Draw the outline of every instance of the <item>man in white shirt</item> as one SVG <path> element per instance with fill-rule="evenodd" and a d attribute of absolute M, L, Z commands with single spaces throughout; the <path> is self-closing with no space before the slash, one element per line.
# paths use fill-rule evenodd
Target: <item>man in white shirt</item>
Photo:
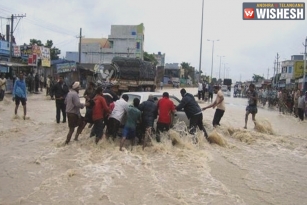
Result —
<path fill-rule="evenodd" d="M 124 124 L 123 119 L 125 114 L 126 114 L 128 107 L 129 106 L 127 102 L 129 99 L 128 95 L 124 94 L 121 99 L 117 100 L 114 104 L 114 108 L 109 118 L 108 131 L 109 136 L 111 136 L 114 141 L 116 137 L 121 123 Z"/>
<path fill-rule="evenodd" d="M 0 83 L 0 101 L 2 101 L 3 100 L 6 88 L 6 78 L 5 78 L 3 73 L 1 74 Z"/>
<path fill-rule="evenodd" d="M 203 84 L 200 82 L 198 82 L 198 98 L 200 101 L 203 95 Z"/>
<path fill-rule="evenodd" d="M 40 79 L 40 91 L 42 92 L 43 91 L 44 83 L 45 80 L 43 74 L 41 74 Z"/>
<path fill-rule="evenodd" d="M 212 122 L 214 127 L 216 127 L 218 124 L 220 127 L 220 121 L 224 114 L 225 110 L 225 106 L 223 93 L 220 89 L 220 87 L 216 85 L 215 87 L 214 85 L 214 93 L 217 94 L 215 101 L 210 105 L 206 107 L 202 108 L 202 110 L 206 110 L 208 108 L 215 108 L 216 106 L 215 116 L 214 114 L 213 122 Z"/>

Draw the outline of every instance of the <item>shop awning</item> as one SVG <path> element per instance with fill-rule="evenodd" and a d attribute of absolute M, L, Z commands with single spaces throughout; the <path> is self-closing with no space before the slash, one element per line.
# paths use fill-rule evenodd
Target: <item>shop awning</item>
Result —
<path fill-rule="evenodd" d="M 1 61 L 0 60 L 0 65 L 4 66 L 13 67 L 27 67 L 30 65 L 18 63 L 13 62 Z"/>

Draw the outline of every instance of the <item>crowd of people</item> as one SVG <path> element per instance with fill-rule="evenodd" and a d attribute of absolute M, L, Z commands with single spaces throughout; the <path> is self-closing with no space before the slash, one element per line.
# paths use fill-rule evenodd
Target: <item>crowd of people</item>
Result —
<path fill-rule="evenodd" d="M 212 123 L 213 127 L 220 126 L 220 122 L 225 112 L 225 105 L 223 93 L 218 85 L 206 88 L 205 91 L 215 93 L 217 97 L 212 103 L 201 109 L 193 94 L 187 92 L 183 87 L 180 91 L 182 98 L 179 104 L 176 107 L 171 99 L 170 101 L 168 92 L 163 92 L 161 99 L 155 97 L 150 94 L 147 100 L 141 103 L 138 98 L 132 99 L 133 105 L 128 104 L 129 99 L 128 95 L 123 95 L 119 98 L 113 90 L 111 84 L 105 87 L 97 86 L 92 82 L 89 83 L 83 95 L 85 99 L 85 103 L 81 103 L 79 93 L 80 87 L 80 83 L 76 81 L 69 85 L 65 83 L 63 76 L 59 76 L 57 80 L 52 83 L 52 79 L 48 75 L 46 90 L 46 95 L 50 95 L 51 99 L 55 101 L 56 111 L 56 123 L 60 123 L 62 117 L 62 123 L 68 122 L 69 130 L 66 139 L 65 144 L 69 144 L 76 127 L 77 129 L 74 139 L 76 142 L 87 124 L 91 131 L 89 137 L 95 137 L 95 142 L 97 143 L 104 138 L 115 140 L 119 135 L 120 128 L 122 128 L 120 144 L 121 151 L 126 139 L 130 139 L 133 146 L 135 143 L 135 139 L 145 148 L 150 138 L 155 138 L 156 142 L 161 142 L 161 133 L 168 131 L 171 126 L 173 115 L 178 111 L 184 111 L 190 122 L 188 131 L 193 136 L 193 141 L 197 144 L 197 139 L 195 136 L 197 126 L 204 134 L 204 138 L 208 139 L 208 135 L 203 123 L 203 111 L 211 107 L 216 109 Z M 27 110 L 26 107 L 28 94 L 26 79 L 24 73 L 20 72 L 18 78 L 16 78 L 12 94 L 15 102 L 15 114 L 17 114 L 20 103 L 23 105 L 23 118 L 26 119 Z M 244 128 L 247 128 L 248 115 L 251 114 L 254 122 L 257 111 L 258 93 L 255 88 L 255 84 L 250 84 L 247 92 L 248 104 L 246 111 L 245 124 Z M 297 100 L 297 113 L 301 119 L 302 111 L 301 104 L 302 92 L 298 92 L 300 95 Z M 85 116 L 82 116 L 80 110 L 86 108 Z M 3 82 L 3 74 L 0 81 L 0 87 L 2 90 Z M 198 92 L 199 96 L 203 96 L 203 92 Z M 154 120 L 157 120 L 157 124 L 154 128 Z M 198 91 L 201 91 L 199 85 Z M 202 89 L 205 90 L 202 84 Z"/>
<path fill-rule="evenodd" d="M 306 115 L 307 117 L 307 92 L 304 93 L 303 91 L 298 88 L 292 89 L 288 89 L 282 88 L 278 90 L 277 89 L 273 89 L 269 88 L 271 89 L 259 89 L 259 102 L 264 106 L 268 103 L 268 107 L 277 108 L 278 108 L 279 112 L 283 114 L 287 113 L 292 115 L 297 118 L 298 118 L 303 121 L 305 117 Z"/>

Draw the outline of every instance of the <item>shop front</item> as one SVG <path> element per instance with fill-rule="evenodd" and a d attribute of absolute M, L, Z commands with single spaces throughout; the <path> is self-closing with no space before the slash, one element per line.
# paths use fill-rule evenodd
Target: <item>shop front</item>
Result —
<path fill-rule="evenodd" d="M 57 75 L 59 75 L 63 76 L 64 80 L 66 83 L 66 84 L 70 86 L 74 81 L 79 81 L 79 74 L 77 70 L 77 67 L 76 62 L 72 61 L 65 61 L 61 63 L 59 63 L 54 65 L 56 69 L 57 73 Z"/>

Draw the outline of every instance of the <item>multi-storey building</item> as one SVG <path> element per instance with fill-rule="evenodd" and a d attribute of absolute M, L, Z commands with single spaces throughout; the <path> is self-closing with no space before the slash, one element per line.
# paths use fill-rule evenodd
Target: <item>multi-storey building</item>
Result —
<path fill-rule="evenodd" d="M 286 60 L 281 62 L 281 71 L 279 81 L 278 83 L 279 87 L 283 87 L 292 88 L 297 87 L 302 88 L 303 76 L 303 67 L 304 63 L 303 59 L 303 55 L 292 55 L 291 58 L 291 60 Z"/>
<path fill-rule="evenodd" d="M 111 25 L 111 34 L 106 38 L 96 39 L 98 38 L 81 38 L 81 63 L 99 64 L 102 63 L 110 63 L 114 56 L 132 57 L 135 58 L 135 57 L 143 59 L 144 41 L 144 24 L 138 25 Z M 79 52 L 66 52 L 66 60 L 72 60 L 78 62 L 79 60 Z"/>

